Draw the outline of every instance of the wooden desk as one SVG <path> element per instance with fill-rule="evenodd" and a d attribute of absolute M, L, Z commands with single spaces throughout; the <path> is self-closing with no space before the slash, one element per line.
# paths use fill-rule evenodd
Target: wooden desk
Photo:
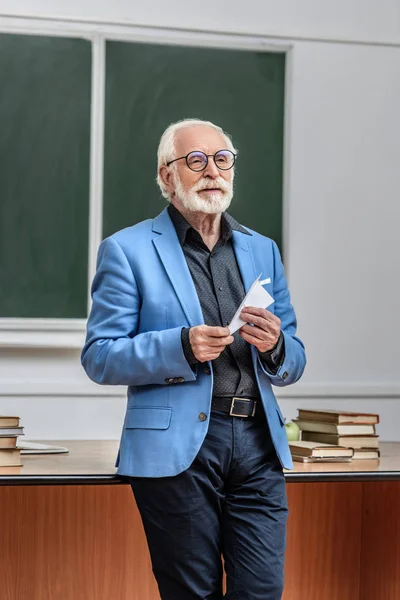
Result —
<path fill-rule="evenodd" d="M 145 539 L 139 515 L 129 486 L 115 474 L 114 462 L 118 441 L 54 441 L 71 449 L 69 455 L 23 456 L 23 468 L 0 468 L 0 587 L 2 600 L 159 600 L 157 588 L 153 578 Z M 382 460 L 312 465 L 297 463 L 294 470 L 286 472 L 289 507 L 289 516 L 286 561 L 286 582 L 283 600 L 399 600 L 400 593 L 400 443 L 381 443 Z"/>

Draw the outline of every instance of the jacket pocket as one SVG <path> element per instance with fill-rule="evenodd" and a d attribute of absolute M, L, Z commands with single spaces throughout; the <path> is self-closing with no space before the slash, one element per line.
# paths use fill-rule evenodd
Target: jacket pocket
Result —
<path fill-rule="evenodd" d="M 124 427 L 127 429 L 132 429 L 136 428 L 141 429 L 168 429 L 171 420 L 172 410 L 171 408 L 133 407 L 127 410 Z"/>

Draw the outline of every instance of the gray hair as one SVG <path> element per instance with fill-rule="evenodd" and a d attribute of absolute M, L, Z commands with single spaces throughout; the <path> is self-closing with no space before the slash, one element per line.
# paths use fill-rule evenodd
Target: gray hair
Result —
<path fill-rule="evenodd" d="M 181 130 L 187 127 L 199 126 L 208 126 L 218 131 L 224 136 L 226 143 L 226 147 L 237 155 L 237 151 L 234 147 L 230 135 L 223 131 L 223 129 L 211 122 L 193 118 L 184 119 L 169 125 L 162 135 L 159 143 L 157 155 L 158 160 L 157 169 L 157 183 L 160 188 L 162 195 L 169 200 L 169 195 L 159 175 L 159 168 L 175 158 L 175 144 L 176 134 Z"/>

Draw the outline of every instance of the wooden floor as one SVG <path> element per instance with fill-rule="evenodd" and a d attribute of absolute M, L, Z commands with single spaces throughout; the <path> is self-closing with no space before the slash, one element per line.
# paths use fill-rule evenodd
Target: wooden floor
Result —
<path fill-rule="evenodd" d="M 152 576 L 148 553 L 141 523 L 130 488 L 124 485 L 81 486 L 30 486 L 0 487 L 0 596 L 2 600 L 159 600 L 157 589 Z M 289 508 L 288 539 L 286 559 L 286 582 L 284 600 L 400 600 L 400 481 L 389 482 L 309 483 L 288 483 Z"/>

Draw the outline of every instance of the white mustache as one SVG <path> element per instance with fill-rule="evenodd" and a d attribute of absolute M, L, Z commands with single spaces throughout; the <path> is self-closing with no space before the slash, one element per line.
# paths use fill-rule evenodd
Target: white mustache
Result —
<path fill-rule="evenodd" d="M 211 189 L 218 188 L 225 192 L 230 192 L 231 187 L 225 180 L 221 178 L 216 179 L 211 181 L 206 181 L 204 182 L 200 181 L 192 187 L 192 191 L 197 192 L 207 189 Z"/>

